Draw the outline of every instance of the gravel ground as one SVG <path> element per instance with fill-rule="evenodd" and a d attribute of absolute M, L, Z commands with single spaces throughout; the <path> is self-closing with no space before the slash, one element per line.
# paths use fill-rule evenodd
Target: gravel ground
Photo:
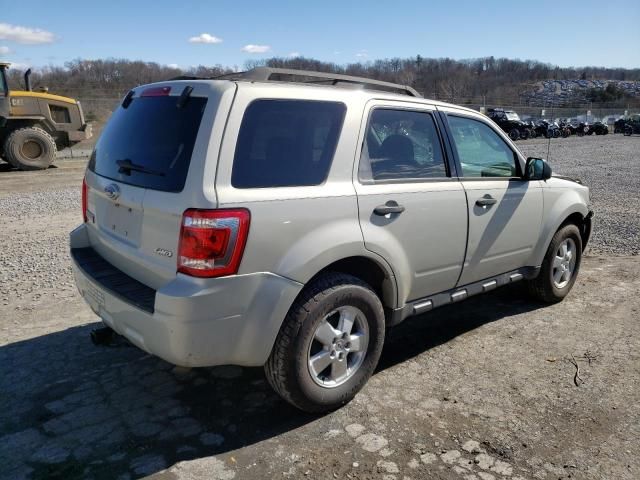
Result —
<path fill-rule="evenodd" d="M 555 173 L 580 179 L 590 188 L 594 212 L 594 232 L 591 242 L 591 251 L 598 254 L 639 255 L 640 249 L 640 136 L 628 137 L 610 134 L 605 136 L 570 137 L 551 140 L 549 155 L 547 155 L 549 143 L 548 139 L 537 139 L 518 142 L 518 146 L 525 155 L 548 158 Z"/>
<path fill-rule="evenodd" d="M 379 370 L 351 404 L 322 418 L 304 415 L 289 407 L 269 390 L 261 370 L 231 367 L 185 370 L 174 367 L 135 348 L 120 338 L 108 347 L 93 347 L 87 336 L 98 320 L 77 295 L 71 279 L 66 235 L 80 220 L 80 183 L 85 161 L 65 160 L 46 172 L 15 172 L 0 168 L 0 327 L 0 479 L 138 478 L 150 474 L 160 479 L 205 478 L 215 479 L 328 478 L 403 480 L 427 478 L 477 480 L 515 479 L 640 479 L 640 355 L 640 259 L 638 253 L 639 139 L 610 135 L 552 141 L 551 164 L 558 173 L 580 177 L 592 188 L 597 230 L 573 293 L 559 305 L 545 306 L 527 301 L 520 287 L 504 289 L 409 320 L 389 333 Z M 518 143 L 525 154 L 546 157 L 546 141 L 534 140 Z"/>

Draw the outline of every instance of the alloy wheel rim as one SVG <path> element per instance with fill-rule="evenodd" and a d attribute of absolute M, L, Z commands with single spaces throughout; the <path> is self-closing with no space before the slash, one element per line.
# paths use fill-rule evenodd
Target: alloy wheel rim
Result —
<path fill-rule="evenodd" d="M 555 253 L 553 260 L 551 276 L 555 287 L 559 289 L 566 287 L 569 283 L 573 275 L 575 268 L 577 257 L 577 248 L 573 239 L 567 237 L 559 246 Z"/>
<path fill-rule="evenodd" d="M 333 310 L 322 318 L 315 329 L 307 354 L 309 374 L 315 383 L 326 388 L 335 388 L 347 382 L 359 370 L 366 356 L 368 346 L 369 330 L 365 315 L 360 309 L 352 306 L 342 306 Z"/>

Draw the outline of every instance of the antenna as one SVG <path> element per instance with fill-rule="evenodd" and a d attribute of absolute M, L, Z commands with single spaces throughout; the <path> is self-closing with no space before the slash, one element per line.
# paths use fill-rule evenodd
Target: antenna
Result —
<path fill-rule="evenodd" d="M 547 158 L 546 157 L 547 162 L 550 162 L 550 149 L 551 139 L 553 135 L 549 135 L 548 141 L 548 145 Z M 551 111 L 551 120 L 553 123 L 554 115 L 554 100 L 552 100 Z"/>
<path fill-rule="evenodd" d="M 551 99 L 551 120 L 553 123 L 554 117 L 555 95 L 555 94 L 554 95 Z M 550 160 L 550 150 L 551 138 L 551 134 L 548 139 L 547 159 L 546 159 L 548 163 Z M 556 87 L 555 83 L 557 80 L 557 70 L 554 74 L 554 93 L 555 93 L 555 89 Z"/>

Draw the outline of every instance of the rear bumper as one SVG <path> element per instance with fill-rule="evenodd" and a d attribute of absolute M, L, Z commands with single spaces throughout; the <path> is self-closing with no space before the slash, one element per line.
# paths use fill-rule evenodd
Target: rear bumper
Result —
<path fill-rule="evenodd" d="M 155 298 L 150 309 L 144 302 L 136 302 L 122 292 L 136 288 L 135 285 L 124 285 L 126 279 L 106 281 L 109 273 L 92 270 L 72 252 L 77 249 L 89 249 L 89 243 L 84 224 L 71 233 L 70 240 L 74 275 L 79 292 L 95 313 L 109 326 L 140 348 L 176 365 L 191 367 L 231 364 L 247 366 L 260 366 L 266 362 L 286 313 L 303 285 L 272 273 L 259 273 L 210 279 L 199 279 L 178 274 L 176 278 L 155 292 Z M 138 295 L 148 295 L 138 282 Z"/>
<path fill-rule="evenodd" d="M 69 141 L 76 143 L 90 138 L 93 136 L 92 129 L 92 125 L 84 123 L 81 130 L 77 130 L 69 131 L 68 134 Z"/>

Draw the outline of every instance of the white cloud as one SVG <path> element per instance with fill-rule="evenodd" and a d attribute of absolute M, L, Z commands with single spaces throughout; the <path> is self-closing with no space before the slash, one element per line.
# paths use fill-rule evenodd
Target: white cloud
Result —
<path fill-rule="evenodd" d="M 11 49 L 8 47 L 4 46 L 0 46 L 0 55 L 8 55 L 10 52 L 11 54 Z"/>
<path fill-rule="evenodd" d="M 197 36 L 191 37 L 187 40 L 191 43 L 210 44 L 217 44 L 222 42 L 221 38 L 214 36 L 208 33 L 203 33 Z"/>
<path fill-rule="evenodd" d="M 175 69 L 179 69 L 180 68 L 178 64 L 174 63 L 169 63 L 171 64 L 167 64 L 167 67 Z"/>
<path fill-rule="evenodd" d="M 300 52 L 295 51 L 288 54 L 288 57 L 293 58 L 299 57 L 301 56 Z"/>
<path fill-rule="evenodd" d="M 268 45 L 257 45 L 249 44 L 244 46 L 241 50 L 248 53 L 265 53 L 270 51 L 271 47 Z"/>
<path fill-rule="evenodd" d="M 8 40 L 23 44 L 40 44 L 51 43 L 56 39 L 53 33 L 40 29 L 8 24 L 6 23 L 0 23 L 0 40 Z"/>
<path fill-rule="evenodd" d="M 368 53 L 367 50 L 361 50 L 354 55 L 359 58 L 364 58 L 368 57 Z"/>

